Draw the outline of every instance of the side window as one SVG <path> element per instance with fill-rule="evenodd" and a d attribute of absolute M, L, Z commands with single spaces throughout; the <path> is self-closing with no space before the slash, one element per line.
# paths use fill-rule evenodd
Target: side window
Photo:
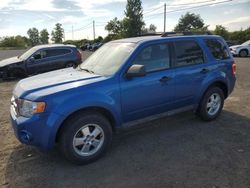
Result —
<path fill-rule="evenodd" d="M 63 55 L 70 53 L 71 53 L 71 50 L 69 49 L 50 49 L 46 50 L 46 57 L 52 57 L 56 56 Z"/>
<path fill-rule="evenodd" d="M 170 68 L 170 64 L 169 45 L 167 44 L 158 44 L 156 45 L 151 45 L 142 49 L 142 51 L 138 54 L 133 63 L 133 64 L 137 64 L 144 65 L 146 69 L 146 72 L 149 72 L 161 70 Z"/>
<path fill-rule="evenodd" d="M 175 50 L 177 62 L 176 61 L 176 66 L 178 67 L 190 65 L 195 64 L 199 64 L 204 63 L 204 59 L 203 52 L 199 45 L 198 46 L 197 42 L 190 40 L 182 41 L 176 41 L 175 44 Z"/>
<path fill-rule="evenodd" d="M 33 56 L 35 60 L 38 60 L 43 58 L 46 57 L 46 51 L 41 50 L 37 52 L 36 52 Z"/>
<path fill-rule="evenodd" d="M 230 58 L 229 51 L 228 51 L 226 46 L 222 41 L 215 39 L 206 39 L 205 42 L 210 51 L 216 60 L 221 60 Z"/>

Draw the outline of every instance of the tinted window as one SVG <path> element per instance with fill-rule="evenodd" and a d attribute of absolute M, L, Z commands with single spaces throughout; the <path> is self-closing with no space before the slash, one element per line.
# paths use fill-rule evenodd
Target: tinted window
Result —
<path fill-rule="evenodd" d="M 41 50 L 37 52 L 33 55 L 34 59 L 38 60 L 46 57 L 46 52 L 42 50 Z"/>
<path fill-rule="evenodd" d="M 214 57 L 215 59 L 219 60 L 228 59 L 230 57 L 229 53 L 225 44 L 218 40 L 214 39 L 208 39 L 206 40 L 205 41 L 205 42 L 210 51 Z"/>
<path fill-rule="evenodd" d="M 45 50 L 46 54 L 46 57 L 51 57 L 55 56 L 64 55 L 69 53 L 72 51 L 69 49 L 48 49 L 50 50 Z"/>
<path fill-rule="evenodd" d="M 184 66 L 188 65 L 204 63 L 203 51 L 202 50 L 196 42 L 191 40 L 189 41 L 179 41 L 175 42 L 175 48 L 177 63 L 176 61 L 176 66 Z"/>
<path fill-rule="evenodd" d="M 169 48 L 168 44 L 159 44 L 155 45 L 152 45 L 145 48 L 138 54 L 133 63 L 133 64 L 137 64 L 144 65 L 146 69 L 147 72 L 155 71 L 169 68 L 170 67 L 170 63 Z"/>

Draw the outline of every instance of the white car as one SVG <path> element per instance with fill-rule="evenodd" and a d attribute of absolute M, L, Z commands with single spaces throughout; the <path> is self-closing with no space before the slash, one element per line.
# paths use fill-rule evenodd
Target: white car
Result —
<path fill-rule="evenodd" d="M 250 40 L 249 40 L 245 42 L 240 45 L 238 45 L 230 46 L 230 50 L 233 56 L 234 54 L 234 56 L 247 57 L 249 54 L 250 56 Z"/>

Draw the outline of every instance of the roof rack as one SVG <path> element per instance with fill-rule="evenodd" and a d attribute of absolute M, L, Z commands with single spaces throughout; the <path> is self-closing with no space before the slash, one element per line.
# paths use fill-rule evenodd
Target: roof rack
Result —
<path fill-rule="evenodd" d="M 164 33 L 160 32 L 154 32 L 152 33 L 146 33 L 139 35 L 142 36 L 159 36 L 160 34 L 160 36 Z"/>
<path fill-rule="evenodd" d="M 212 33 L 208 31 L 206 32 L 193 32 L 186 31 L 182 32 L 168 32 L 162 33 L 161 37 L 166 37 L 175 36 L 190 35 L 212 35 Z"/>

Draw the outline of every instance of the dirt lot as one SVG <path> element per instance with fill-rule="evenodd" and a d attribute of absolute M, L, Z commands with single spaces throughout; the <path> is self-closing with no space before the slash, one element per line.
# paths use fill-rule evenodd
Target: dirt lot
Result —
<path fill-rule="evenodd" d="M 144 187 L 206 187 L 211 188 L 216 187 L 220 188 L 233 187 L 237 188 L 246 187 L 250 187 L 250 67 L 250 58 L 236 58 L 238 70 L 237 75 L 238 78 L 235 90 L 231 96 L 226 101 L 223 113 L 216 121 L 205 123 L 201 121 L 189 112 L 149 122 L 125 131 L 114 136 L 113 144 L 106 156 L 100 160 L 87 166 L 75 166 L 70 164 L 62 158 L 57 149 L 45 154 L 38 151 L 34 148 L 22 145 L 16 140 L 9 122 L 9 104 L 11 93 L 16 81 L 0 83 L 0 187 L 89 187 L 93 188 L 102 187 Z"/>

